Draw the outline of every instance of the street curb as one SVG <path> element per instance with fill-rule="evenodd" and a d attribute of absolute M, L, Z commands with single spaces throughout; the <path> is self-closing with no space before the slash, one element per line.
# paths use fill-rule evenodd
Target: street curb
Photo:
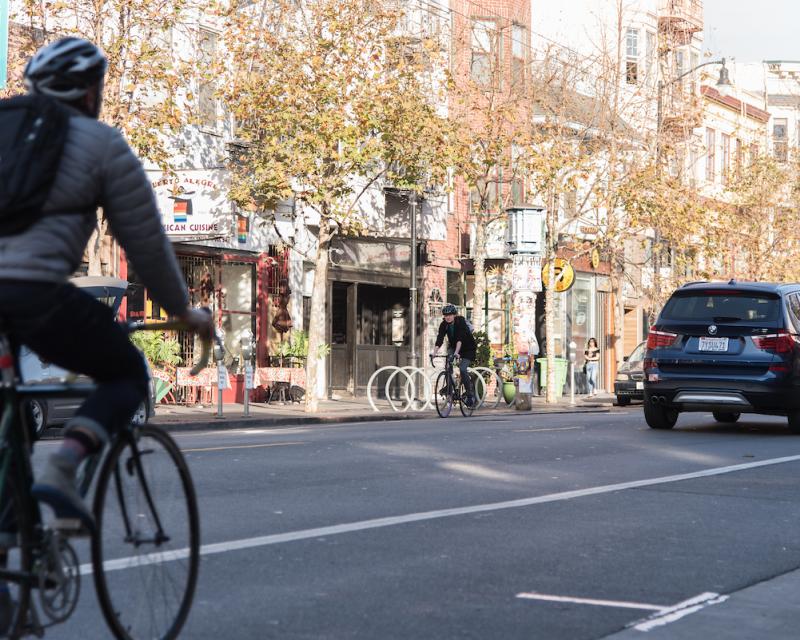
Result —
<path fill-rule="evenodd" d="M 389 414 L 377 413 L 373 415 L 332 416 L 305 416 L 276 418 L 268 417 L 259 417 L 224 419 L 215 419 L 199 422 L 160 422 L 156 419 L 149 422 L 171 432 L 206 431 L 220 431 L 247 428 L 277 428 L 304 425 L 316 425 L 390 421 L 428 419 L 437 417 L 435 413 L 395 413 Z M 611 407 L 595 405 L 584 407 L 569 407 L 538 410 L 532 410 L 528 412 L 506 411 L 499 413 L 485 413 L 473 417 L 496 417 L 522 415 L 572 414 L 577 413 L 610 413 Z"/>

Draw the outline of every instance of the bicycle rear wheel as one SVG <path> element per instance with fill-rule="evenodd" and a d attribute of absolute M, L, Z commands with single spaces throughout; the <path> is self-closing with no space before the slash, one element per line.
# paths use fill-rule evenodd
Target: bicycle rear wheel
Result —
<path fill-rule="evenodd" d="M 466 417 L 471 417 L 479 400 L 475 397 L 472 398 L 472 402 L 468 405 L 465 400 L 467 397 L 467 390 L 463 381 L 461 381 L 459 389 L 459 404 L 462 415 Z M 475 375 L 471 373 L 467 375 L 472 376 L 473 388 L 475 390 Z"/>
<path fill-rule="evenodd" d="M 9 576 L 7 581 L 10 606 L 4 608 L 7 615 L 0 614 L 0 637 L 17 638 L 25 635 L 28 618 L 27 612 L 31 604 L 31 590 L 33 582 L 33 549 L 35 545 L 31 513 L 27 505 L 32 504 L 32 498 L 24 499 L 20 485 L 20 481 L 12 466 L 6 477 L 0 503 L 0 542 L 6 553 L 4 561 L 0 560 L 0 566 L 5 571 L 30 578 L 16 582 Z"/>
<path fill-rule="evenodd" d="M 199 561 L 199 519 L 195 493 L 189 470 L 179 449 L 170 436 L 157 427 L 146 425 L 136 429 L 133 436 L 122 436 L 115 441 L 100 471 L 94 503 L 97 532 L 91 543 L 95 585 L 103 614 L 115 637 L 121 640 L 170 640 L 177 637 L 189 613 L 196 584 Z"/>
<path fill-rule="evenodd" d="M 453 406 L 453 387 L 445 370 L 438 374 L 434 388 L 434 394 L 436 410 L 440 417 L 445 418 L 449 416 Z"/>

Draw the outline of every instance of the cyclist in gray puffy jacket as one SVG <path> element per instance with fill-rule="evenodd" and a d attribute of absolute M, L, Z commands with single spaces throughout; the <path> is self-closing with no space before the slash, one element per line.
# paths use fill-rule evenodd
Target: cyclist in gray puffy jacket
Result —
<path fill-rule="evenodd" d="M 70 110 L 69 127 L 58 170 L 43 209 L 45 215 L 21 233 L 0 238 L 0 318 L 14 344 L 26 344 L 44 359 L 66 369 L 89 375 L 97 381 L 97 388 L 65 426 L 63 444 L 52 456 L 31 490 L 35 497 L 51 506 L 59 518 L 79 519 L 89 531 L 94 527 L 92 516 L 75 487 L 76 468 L 86 456 L 99 450 L 108 438 L 108 433 L 125 424 L 147 394 L 147 375 L 143 359 L 106 306 L 67 282 L 81 263 L 86 246 L 95 227 L 97 209 L 101 206 L 110 228 L 153 298 L 173 316 L 178 317 L 206 338 L 214 330 L 209 313 L 190 309 L 187 289 L 173 251 L 163 231 L 155 197 L 142 166 L 119 131 L 98 121 L 107 59 L 93 43 L 77 38 L 64 38 L 42 47 L 29 61 L 23 75 L 28 92 L 55 97 Z"/>

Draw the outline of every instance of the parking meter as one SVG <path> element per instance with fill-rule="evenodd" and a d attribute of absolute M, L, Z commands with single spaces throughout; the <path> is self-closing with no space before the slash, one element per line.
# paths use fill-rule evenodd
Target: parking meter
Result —
<path fill-rule="evenodd" d="M 572 340 L 569 344 L 570 378 L 570 404 L 575 405 L 575 368 L 577 344 Z"/>
<path fill-rule="evenodd" d="M 223 403 L 222 398 L 227 378 L 227 372 L 223 363 L 224 351 L 220 345 L 215 343 L 213 350 L 213 354 L 214 358 L 217 363 L 217 375 L 218 373 L 217 383 L 218 397 L 217 418 L 223 418 Z"/>
<path fill-rule="evenodd" d="M 250 390 L 253 389 L 253 376 L 252 359 L 253 351 L 251 342 L 249 336 L 244 336 L 240 342 L 242 358 L 245 364 L 245 380 L 243 397 L 244 415 L 249 417 L 249 400 Z"/>

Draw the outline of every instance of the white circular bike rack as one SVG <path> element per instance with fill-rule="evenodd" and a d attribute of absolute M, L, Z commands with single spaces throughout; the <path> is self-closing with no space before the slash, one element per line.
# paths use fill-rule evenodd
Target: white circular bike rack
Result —
<path fill-rule="evenodd" d="M 431 369 L 429 373 L 422 367 L 388 365 L 379 368 L 371 375 L 367 384 L 367 397 L 371 407 L 376 413 L 382 410 L 376 406 L 373 396 L 373 387 L 377 378 L 381 374 L 389 372 L 388 377 L 383 387 L 386 399 L 393 412 L 422 411 L 433 406 L 435 387 L 435 379 L 444 369 Z M 502 397 L 502 380 L 495 370 L 488 367 L 470 367 L 467 371 L 475 376 L 475 393 L 479 400 L 478 408 L 485 406 L 496 409 Z M 398 404 L 391 394 L 391 388 L 398 374 L 405 376 L 405 384 L 402 383 L 401 395 L 405 400 L 402 404 Z M 490 399 L 489 395 L 492 381 L 494 382 L 495 390 L 494 398 Z M 422 377 L 422 382 L 418 385 L 416 379 Z M 487 384 L 486 376 L 491 380 Z"/>

